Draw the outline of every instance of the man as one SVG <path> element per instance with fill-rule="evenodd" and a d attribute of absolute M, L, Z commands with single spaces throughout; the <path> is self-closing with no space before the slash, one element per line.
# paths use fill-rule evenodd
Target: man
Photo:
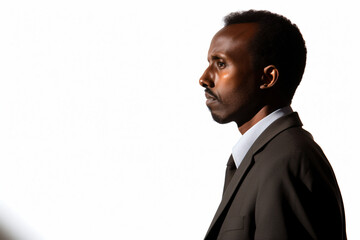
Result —
<path fill-rule="evenodd" d="M 242 136 L 234 147 L 227 165 L 223 198 L 207 233 L 205 239 L 241 240 L 250 239 L 268 240 L 295 239 L 346 239 L 344 208 L 339 188 L 331 166 L 320 148 L 314 141 L 311 135 L 303 129 L 297 113 L 293 112 L 290 106 L 295 91 L 302 78 L 306 61 L 306 46 L 299 29 L 285 17 L 265 11 L 251 11 L 231 13 L 225 19 L 225 26 L 212 39 L 208 55 L 209 66 L 200 78 L 200 85 L 205 88 L 206 103 L 215 121 L 222 123 L 235 122 Z"/>

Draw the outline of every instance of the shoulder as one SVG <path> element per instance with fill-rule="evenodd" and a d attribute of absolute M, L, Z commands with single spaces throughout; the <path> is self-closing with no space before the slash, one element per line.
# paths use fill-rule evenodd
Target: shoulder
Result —
<path fill-rule="evenodd" d="M 262 147 L 255 155 L 255 160 L 260 160 L 264 158 L 270 158 L 276 161 L 290 161 L 295 159 L 299 160 L 304 157 L 314 155 L 318 157 L 325 157 L 325 156 L 318 144 L 314 141 L 311 134 L 300 127 L 292 127 L 281 132 L 275 136 Z"/>
<path fill-rule="evenodd" d="M 277 227 L 279 231 L 289 226 L 296 228 L 300 222 L 301 228 L 306 226 L 306 235 L 310 232 L 313 238 L 326 239 L 333 238 L 340 239 L 344 229 L 344 215 L 341 195 L 331 166 L 321 149 L 313 139 L 311 135 L 300 127 L 293 127 L 285 130 L 276 135 L 261 148 L 254 156 L 254 162 L 249 174 L 254 182 L 251 186 L 255 186 L 256 190 L 255 219 L 258 226 L 262 224 L 269 226 L 268 219 L 273 218 L 278 219 L 274 222 L 274 229 Z M 290 233 L 294 234 L 297 230 Z"/>
<path fill-rule="evenodd" d="M 254 156 L 255 164 L 261 173 L 260 175 L 267 179 L 267 175 L 273 179 L 277 178 L 290 178 L 303 180 L 310 189 L 315 176 L 317 178 L 321 177 L 327 180 L 333 176 L 332 169 L 325 155 L 320 147 L 313 139 L 310 133 L 309 133 L 300 127 L 293 127 L 283 131 L 278 134 L 260 149 Z"/>

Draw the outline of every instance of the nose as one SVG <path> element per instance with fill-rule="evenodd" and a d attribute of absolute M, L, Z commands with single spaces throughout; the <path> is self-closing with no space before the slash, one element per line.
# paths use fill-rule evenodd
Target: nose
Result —
<path fill-rule="evenodd" d="M 204 72 L 202 76 L 200 77 L 199 82 L 200 85 L 205 88 L 212 88 L 214 87 L 213 74 L 211 72 L 210 65 Z"/>

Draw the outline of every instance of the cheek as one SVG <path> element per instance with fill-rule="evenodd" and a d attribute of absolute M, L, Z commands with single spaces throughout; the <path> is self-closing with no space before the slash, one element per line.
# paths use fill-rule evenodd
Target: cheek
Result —
<path fill-rule="evenodd" d="M 227 105 L 229 107 L 234 107 L 240 103 L 244 97 L 244 93 L 238 88 L 234 88 L 237 86 L 232 86 L 224 84 L 218 88 L 218 95 L 223 105 Z"/>
<path fill-rule="evenodd" d="M 224 94 L 233 90 L 237 89 L 240 82 L 240 78 L 235 74 L 231 71 L 223 71 L 220 73 L 218 73 L 215 83 L 215 85 L 219 92 L 223 92 L 223 94 Z"/>
<path fill-rule="evenodd" d="M 223 103 L 232 107 L 237 108 L 240 106 L 248 104 L 255 100 L 256 92 L 255 86 L 252 81 L 247 81 L 237 82 L 231 81 L 233 82 L 226 83 L 222 85 L 219 89 L 219 94 Z"/>
<path fill-rule="evenodd" d="M 240 97 L 239 96 L 239 94 L 244 87 L 243 85 L 244 85 L 242 78 L 230 72 L 226 72 L 220 75 L 219 74 L 219 78 L 217 84 L 215 84 L 217 91 L 219 95 L 223 100 L 227 99 L 229 100 Z"/>
<path fill-rule="evenodd" d="M 225 72 L 221 74 L 220 77 L 222 79 L 225 81 L 228 81 L 230 74 L 231 73 Z"/>

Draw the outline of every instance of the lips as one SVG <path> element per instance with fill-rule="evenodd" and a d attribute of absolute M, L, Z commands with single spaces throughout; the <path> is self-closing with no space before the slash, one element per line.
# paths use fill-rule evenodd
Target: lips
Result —
<path fill-rule="evenodd" d="M 207 88 L 206 90 L 205 88 L 205 97 L 208 99 L 213 98 L 211 99 L 216 99 L 217 101 L 217 99 L 216 95 L 212 92 L 211 91 L 211 90 Z"/>
<path fill-rule="evenodd" d="M 211 92 L 209 90 L 205 90 L 205 96 L 207 100 L 206 101 L 206 105 L 209 105 L 210 104 L 218 101 L 217 97 Z"/>
<path fill-rule="evenodd" d="M 205 92 L 205 96 L 207 100 L 216 100 L 216 97 L 207 92 Z"/>

